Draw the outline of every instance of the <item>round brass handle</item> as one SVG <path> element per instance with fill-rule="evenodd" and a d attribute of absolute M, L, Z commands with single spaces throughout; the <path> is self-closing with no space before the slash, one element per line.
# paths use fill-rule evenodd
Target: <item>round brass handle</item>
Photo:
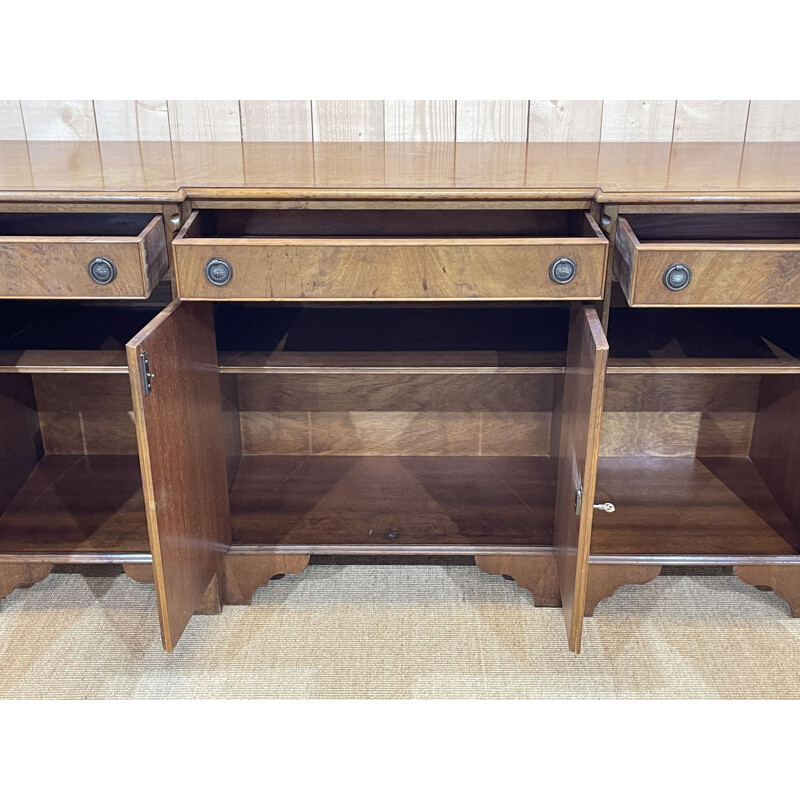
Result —
<path fill-rule="evenodd" d="M 232 278 L 232 267 L 227 261 L 215 258 L 209 261 L 205 268 L 205 273 L 209 282 L 217 286 L 223 286 L 230 282 Z"/>
<path fill-rule="evenodd" d="M 663 282 L 666 288 L 672 291 L 679 291 L 687 287 L 691 281 L 692 273 L 689 267 L 683 264 L 673 264 L 666 269 L 663 275 Z"/>
<path fill-rule="evenodd" d="M 577 272 L 577 265 L 572 259 L 565 257 L 560 257 L 552 262 L 549 269 L 549 276 L 552 281 L 559 284 L 566 284 L 573 280 Z"/>
<path fill-rule="evenodd" d="M 88 266 L 88 271 L 90 276 L 94 282 L 100 285 L 107 285 L 114 281 L 117 276 L 117 271 L 115 265 L 108 259 L 100 257 L 93 259 Z"/>

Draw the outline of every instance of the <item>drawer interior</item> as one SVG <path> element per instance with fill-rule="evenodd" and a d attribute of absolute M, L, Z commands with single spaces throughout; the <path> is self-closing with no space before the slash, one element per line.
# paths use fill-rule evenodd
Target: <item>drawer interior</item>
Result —
<path fill-rule="evenodd" d="M 0 237 L 86 237 L 90 238 L 117 237 L 138 237 L 153 219 L 153 214 L 61 213 L 54 214 L 24 213 L 0 213 Z"/>
<path fill-rule="evenodd" d="M 216 310 L 217 337 L 221 346 L 249 346 L 221 355 L 225 429 L 229 458 L 234 547 L 308 547 L 314 552 L 372 552 L 386 548 L 397 552 L 472 551 L 499 546 L 551 547 L 555 505 L 555 445 L 568 323 L 567 308 L 469 309 L 299 307 L 287 310 L 254 307 L 233 315 L 222 305 Z"/>
<path fill-rule="evenodd" d="M 432 237 L 443 238 L 526 238 L 603 237 L 595 223 L 582 210 L 505 210 L 501 209 L 457 210 L 450 209 L 428 210 L 291 209 L 258 210 L 201 209 L 183 234 L 182 239 L 319 237 L 324 238 L 402 238 Z"/>
<path fill-rule="evenodd" d="M 677 214 L 645 214 L 626 214 L 625 218 L 641 244 L 661 242 L 694 242 L 760 241 L 789 242 L 800 240 L 800 214 L 793 213 L 777 214 Z"/>

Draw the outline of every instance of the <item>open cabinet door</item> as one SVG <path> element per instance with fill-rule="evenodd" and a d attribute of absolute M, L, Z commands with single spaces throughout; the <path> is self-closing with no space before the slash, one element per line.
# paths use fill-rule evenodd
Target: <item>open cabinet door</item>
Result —
<path fill-rule="evenodd" d="M 571 311 L 569 338 L 562 400 L 558 454 L 556 511 L 554 540 L 558 577 L 570 649 L 579 653 L 585 601 L 592 522 L 605 377 L 608 354 L 608 344 L 595 308 L 575 303 Z"/>
<path fill-rule="evenodd" d="M 194 612 L 199 608 L 206 593 L 216 593 L 220 555 L 230 543 L 229 503 L 222 427 L 218 364 L 211 304 L 173 302 L 127 344 L 127 351 L 156 590 L 164 648 L 171 652 Z"/>

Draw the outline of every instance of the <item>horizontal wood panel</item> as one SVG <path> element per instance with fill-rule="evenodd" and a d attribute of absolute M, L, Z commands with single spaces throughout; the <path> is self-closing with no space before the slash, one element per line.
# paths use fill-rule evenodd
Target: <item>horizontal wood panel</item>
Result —
<path fill-rule="evenodd" d="M 458 140 L 481 141 L 744 141 L 800 141 L 798 101 L 732 100 L 609 100 L 605 101 L 557 100 L 407 100 L 350 100 L 346 101 L 278 100 L 204 101 L 178 100 L 71 100 L 28 101 L 6 100 L 0 108 L 0 138 L 90 140 L 227 140 L 236 137 L 251 141 L 453 141 Z"/>
<path fill-rule="evenodd" d="M 390 375 L 348 375 L 334 376 L 319 375 L 239 375 L 239 409 L 246 411 L 419 411 L 433 408 L 444 412 L 467 411 L 551 411 L 553 407 L 554 376 L 550 374 L 540 375 Z"/>
<path fill-rule="evenodd" d="M 31 473 L 0 520 L 0 555 L 33 555 L 39 558 L 52 555 L 49 560 L 55 563 L 92 560 L 114 562 L 124 561 L 126 556 L 149 553 L 148 534 L 138 457 L 134 455 L 101 455 L 89 456 L 63 455 L 45 455 Z"/>
<path fill-rule="evenodd" d="M 357 545 L 365 547 L 444 546 L 552 545 L 554 474 L 549 458 L 515 458 L 266 457 L 244 457 L 231 493 L 233 545 L 309 545 L 316 546 Z M 392 529 L 398 533 L 396 540 L 385 537 Z"/>
<path fill-rule="evenodd" d="M 796 551 L 785 538 L 794 536 L 794 530 L 749 458 L 600 458 L 595 501 L 615 503 L 616 513 L 595 515 L 592 536 L 592 554 L 662 554 L 795 555 Z"/>

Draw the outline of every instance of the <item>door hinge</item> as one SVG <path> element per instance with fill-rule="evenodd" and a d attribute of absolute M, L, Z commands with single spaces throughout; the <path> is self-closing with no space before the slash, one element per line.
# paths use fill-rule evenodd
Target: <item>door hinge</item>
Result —
<path fill-rule="evenodd" d="M 152 390 L 151 380 L 156 376 L 150 372 L 149 359 L 147 351 L 142 351 L 140 354 L 140 361 L 143 395 L 146 396 L 150 394 Z"/>

